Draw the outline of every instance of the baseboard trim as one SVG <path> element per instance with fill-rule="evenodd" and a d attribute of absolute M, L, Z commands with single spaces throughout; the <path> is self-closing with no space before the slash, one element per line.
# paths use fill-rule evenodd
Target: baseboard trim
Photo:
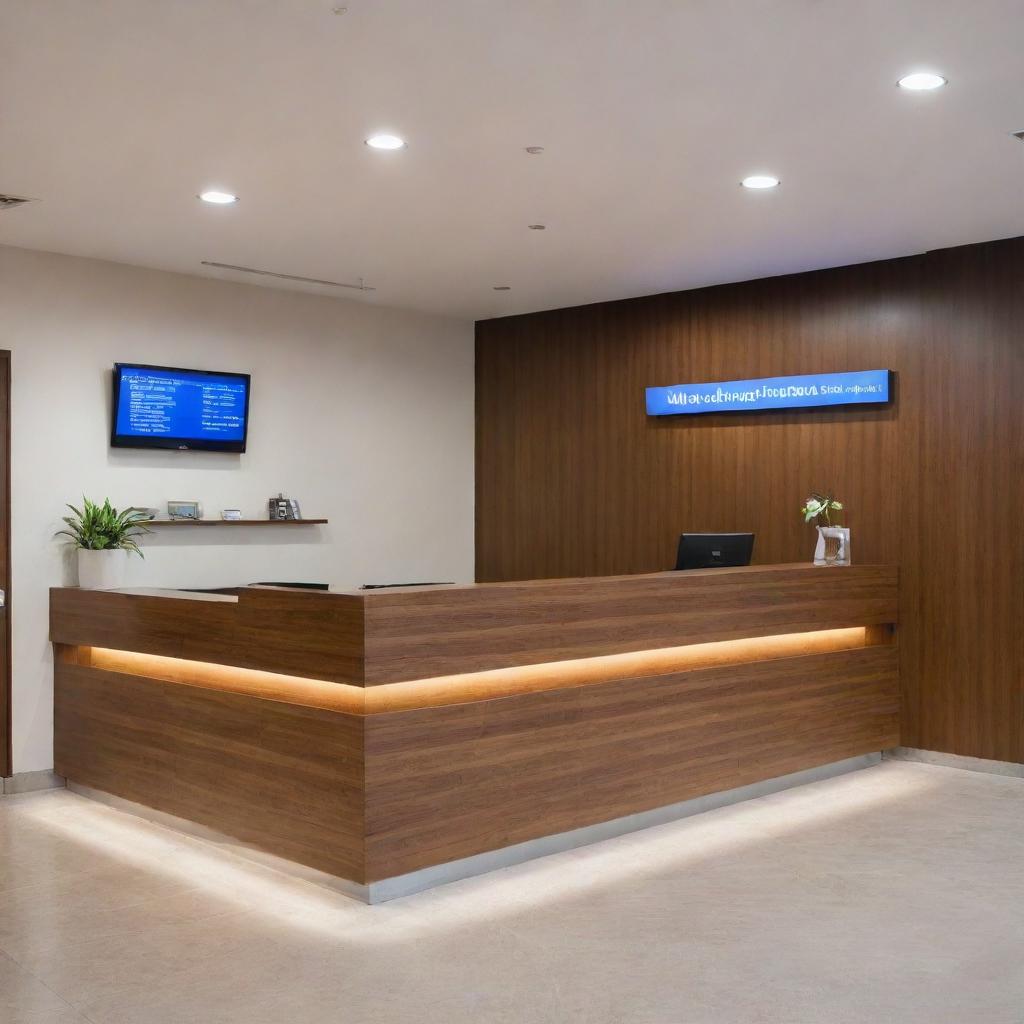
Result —
<path fill-rule="evenodd" d="M 907 747 L 897 747 L 882 753 L 886 759 L 908 761 L 1010 777 L 1024 778 L 1024 764 L 994 760 Z"/>
<path fill-rule="evenodd" d="M 14 795 L 61 788 L 65 787 L 65 779 L 51 770 L 43 770 L 31 772 L 17 773 L 10 777 L 0 779 L 0 796 Z"/>
<path fill-rule="evenodd" d="M 222 847 L 239 857 L 331 889 L 370 904 L 378 904 L 553 854 L 567 851 L 741 802 L 845 774 L 878 764 L 882 761 L 882 752 L 873 752 L 805 770 L 573 830 L 541 838 L 363 885 L 266 853 L 240 841 L 197 824 L 70 781 L 66 786 L 71 792 Z"/>

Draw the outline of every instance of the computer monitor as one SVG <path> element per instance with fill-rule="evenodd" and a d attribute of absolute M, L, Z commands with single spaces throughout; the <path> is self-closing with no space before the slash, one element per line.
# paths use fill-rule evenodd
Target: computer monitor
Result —
<path fill-rule="evenodd" d="M 429 586 L 440 586 L 453 585 L 453 581 L 431 581 L 427 582 L 408 582 L 396 583 L 374 584 L 366 584 L 362 585 L 361 589 L 365 590 L 388 589 L 406 587 Z"/>
<path fill-rule="evenodd" d="M 719 534 L 701 533 L 687 533 L 680 536 L 675 570 L 684 570 L 723 567 L 746 566 L 750 564 L 754 541 L 754 533 L 723 533 Z"/>
<path fill-rule="evenodd" d="M 305 582 L 276 582 L 262 581 L 255 585 L 262 586 L 296 589 L 320 591 L 328 591 L 331 586 L 327 583 Z"/>

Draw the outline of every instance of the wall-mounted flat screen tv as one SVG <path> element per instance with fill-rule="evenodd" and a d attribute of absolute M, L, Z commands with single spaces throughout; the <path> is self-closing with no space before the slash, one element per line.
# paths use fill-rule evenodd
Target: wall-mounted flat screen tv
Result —
<path fill-rule="evenodd" d="M 122 448 L 149 448 L 243 453 L 246 449 L 251 381 L 249 374 L 208 371 L 116 362 L 113 373 L 113 405 L 111 446 Z"/>

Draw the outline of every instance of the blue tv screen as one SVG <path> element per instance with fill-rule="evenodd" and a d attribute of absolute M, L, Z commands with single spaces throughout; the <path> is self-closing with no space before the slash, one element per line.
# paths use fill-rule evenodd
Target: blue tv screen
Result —
<path fill-rule="evenodd" d="M 112 447 L 194 450 L 240 453 L 246 450 L 251 379 L 248 374 L 207 371 L 116 362 L 113 374 L 113 408 L 111 442 Z"/>

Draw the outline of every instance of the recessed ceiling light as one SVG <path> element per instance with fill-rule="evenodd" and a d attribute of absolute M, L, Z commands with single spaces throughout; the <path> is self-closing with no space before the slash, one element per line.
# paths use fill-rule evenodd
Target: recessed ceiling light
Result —
<path fill-rule="evenodd" d="M 541 231 L 546 230 L 546 225 L 542 224 L 530 224 L 528 226 L 530 230 L 535 231 Z"/>
<path fill-rule="evenodd" d="M 755 190 L 759 190 L 770 189 L 778 186 L 780 182 L 778 178 L 770 175 L 752 175 L 743 179 L 741 183 L 744 188 Z"/>
<path fill-rule="evenodd" d="M 406 141 L 395 135 L 386 133 L 382 133 L 371 136 L 365 140 L 366 144 L 372 148 L 382 150 L 396 150 L 406 147 Z"/>
<path fill-rule="evenodd" d="M 493 290 L 498 291 L 510 291 L 512 287 L 508 286 L 493 286 Z"/>
<path fill-rule="evenodd" d="M 930 72 L 915 72 L 907 75 L 899 79 L 897 84 L 904 89 L 912 91 L 927 91 L 939 88 L 947 84 L 947 79 L 940 75 Z"/>
<path fill-rule="evenodd" d="M 235 203 L 239 201 L 239 197 L 233 194 L 216 190 L 208 190 L 201 192 L 198 196 L 199 199 L 207 203 L 219 205 L 226 205 Z"/>
<path fill-rule="evenodd" d="M 544 146 L 528 146 L 524 148 L 526 153 L 533 155 L 538 155 L 544 152 Z"/>

